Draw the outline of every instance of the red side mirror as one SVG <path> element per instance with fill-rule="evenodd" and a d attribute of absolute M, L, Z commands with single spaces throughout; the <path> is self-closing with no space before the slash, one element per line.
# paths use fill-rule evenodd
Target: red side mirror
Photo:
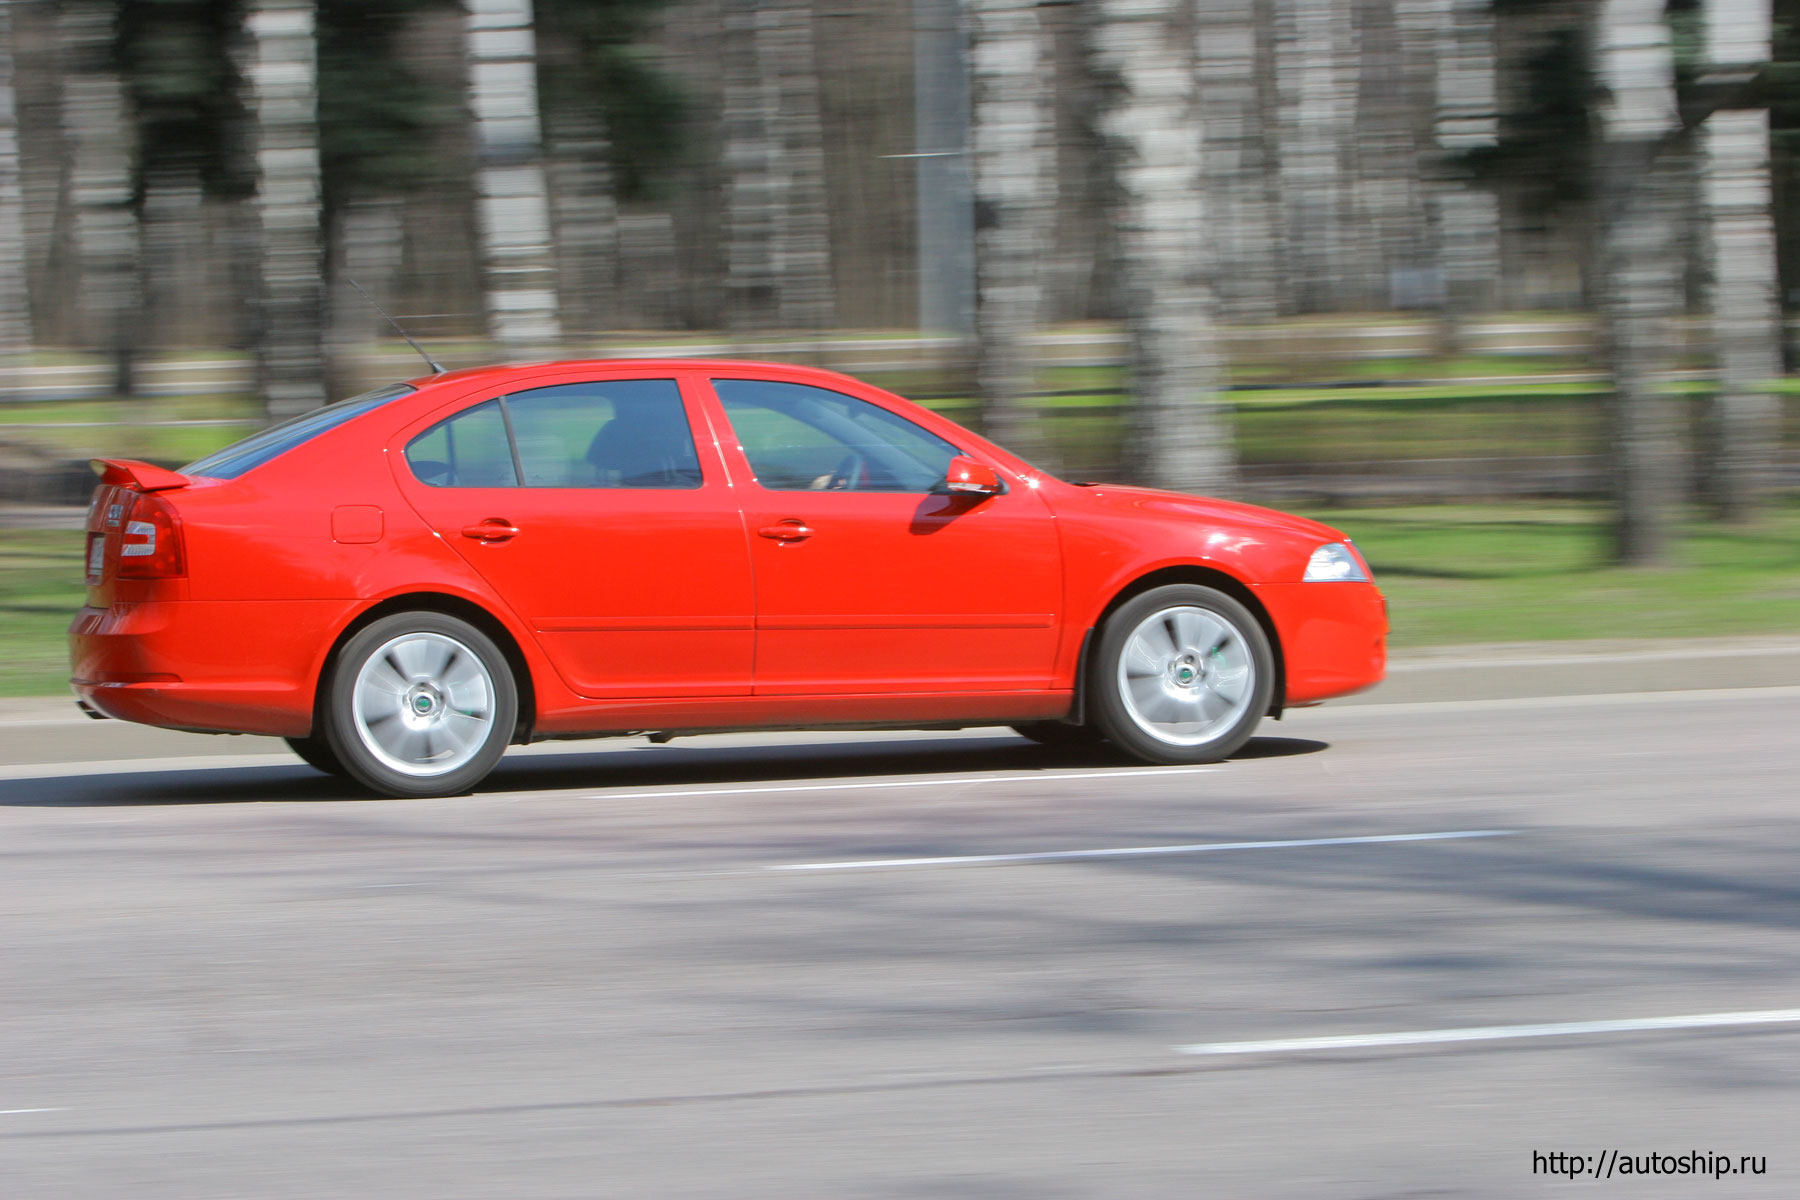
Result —
<path fill-rule="evenodd" d="M 1001 482 L 992 468 L 969 457 L 959 455 L 951 460 L 948 465 L 945 483 L 946 490 L 954 494 L 997 495 L 1003 490 Z"/>

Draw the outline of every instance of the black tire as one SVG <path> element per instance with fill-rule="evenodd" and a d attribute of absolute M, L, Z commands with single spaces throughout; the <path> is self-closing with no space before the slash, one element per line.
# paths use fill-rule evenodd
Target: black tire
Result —
<path fill-rule="evenodd" d="M 1274 654 L 1260 622 L 1241 602 L 1218 590 L 1198 585 L 1178 584 L 1155 588 L 1129 600 L 1105 621 L 1087 675 L 1090 707 L 1095 725 L 1118 748 L 1147 763 L 1172 764 L 1211 762 L 1225 758 L 1244 746 L 1270 706 L 1275 679 Z M 1130 649 L 1135 656 L 1125 675 L 1139 683 L 1121 681 L 1121 660 Z M 1155 713 L 1197 719 L 1157 721 Z"/>
<path fill-rule="evenodd" d="M 1026 738 L 1047 747 L 1070 750 L 1095 750 L 1105 745 L 1104 735 L 1091 725 L 1076 725 L 1058 721 L 1043 721 L 1010 726 L 1013 731 Z"/>
<path fill-rule="evenodd" d="M 405 612 L 381 618 L 355 634 L 339 652 L 325 681 L 321 717 L 326 742 L 351 779 L 380 794 L 402 799 L 465 794 L 488 775 L 503 754 L 517 724 L 518 688 L 504 656 L 484 633 L 460 619 L 436 612 Z"/>
<path fill-rule="evenodd" d="M 323 736 L 314 735 L 302 738 L 285 738 L 284 740 L 297 756 L 309 765 L 326 774 L 342 778 L 348 774 Z"/>

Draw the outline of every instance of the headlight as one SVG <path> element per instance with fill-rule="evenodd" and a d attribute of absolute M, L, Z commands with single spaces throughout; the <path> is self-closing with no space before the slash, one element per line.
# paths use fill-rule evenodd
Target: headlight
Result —
<path fill-rule="evenodd" d="M 1357 559 L 1345 545 L 1340 543 L 1330 543 L 1320 547 L 1311 554 L 1303 579 L 1307 581 L 1368 581 L 1368 576 Z"/>

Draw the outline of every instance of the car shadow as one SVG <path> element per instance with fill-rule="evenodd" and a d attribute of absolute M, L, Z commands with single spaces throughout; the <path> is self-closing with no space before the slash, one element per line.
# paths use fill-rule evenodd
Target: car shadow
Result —
<path fill-rule="evenodd" d="M 925 779 L 991 771 L 1055 771 L 1129 768 L 1137 764 L 1107 749 L 1075 750 L 1042 746 L 1014 735 L 948 738 L 922 734 L 916 739 L 758 745 L 599 744 L 601 748 L 507 756 L 473 794 L 605 788 L 609 791 L 714 784 L 803 784 L 820 780 L 906 775 Z M 348 780 L 327 776 L 297 762 L 291 765 L 195 767 L 86 775 L 56 774 L 0 781 L 0 807 L 85 807 L 295 802 L 405 803 L 373 795 Z M 1329 743 L 1300 738 L 1258 737 L 1232 757 L 1232 761 L 1296 756 L 1326 750 Z"/>

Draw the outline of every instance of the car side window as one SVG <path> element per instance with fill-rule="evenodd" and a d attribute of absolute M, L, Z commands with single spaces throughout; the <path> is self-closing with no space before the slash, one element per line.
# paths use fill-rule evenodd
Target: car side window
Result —
<path fill-rule="evenodd" d="M 489 400 L 441 421 L 409 442 L 404 454 L 415 477 L 429 486 L 451 488 L 494 488 L 519 486 L 504 419 L 498 401 Z"/>
<path fill-rule="evenodd" d="M 526 487 L 565 488 L 695 489 L 702 485 L 702 475 L 695 445 L 677 382 L 665 378 L 590 382 L 533 389 L 504 398 Z"/>
<path fill-rule="evenodd" d="M 956 446 L 875 404 L 815 386 L 762 380 L 718 379 L 712 382 L 759 484 L 769 490 L 840 490 L 919 493 L 931 492 L 943 482 L 950 460 L 961 453 Z"/>

